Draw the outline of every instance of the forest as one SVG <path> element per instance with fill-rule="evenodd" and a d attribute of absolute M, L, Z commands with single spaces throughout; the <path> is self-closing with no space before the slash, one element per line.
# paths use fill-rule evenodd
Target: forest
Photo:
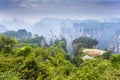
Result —
<path fill-rule="evenodd" d="M 102 55 L 92 57 L 94 58 L 83 60 L 83 56 L 84 56 L 87 54 L 83 52 L 83 49 L 89 48 L 90 49 L 96 48 L 97 44 L 99 43 L 97 40 L 86 37 L 81 37 L 74 40 L 72 44 L 73 46 L 73 51 L 74 57 L 71 57 L 71 55 L 67 53 L 66 46 L 66 41 L 64 38 L 59 40 L 57 40 L 53 43 L 51 40 L 51 44 L 48 45 L 44 40 L 44 37 L 40 37 L 29 39 L 25 39 L 19 40 L 12 38 L 4 36 L 0 36 L 0 80 L 120 80 L 120 54 L 114 54 L 110 51 L 106 49 L 105 51 L 107 51 Z M 42 40 L 42 44 L 40 43 Z"/>

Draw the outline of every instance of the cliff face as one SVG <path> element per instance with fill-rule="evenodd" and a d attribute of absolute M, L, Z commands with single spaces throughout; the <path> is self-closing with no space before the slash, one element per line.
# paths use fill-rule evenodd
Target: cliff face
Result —
<path fill-rule="evenodd" d="M 16 33 L 16 37 L 17 39 L 21 39 L 32 38 L 32 33 L 30 32 L 28 32 L 24 29 L 19 29 Z"/>
<path fill-rule="evenodd" d="M 19 31 L 6 31 L 1 33 L 0 35 L 4 35 L 10 37 L 18 39 L 28 39 L 32 38 L 32 33 L 27 31 L 28 30 L 22 29 L 17 30 Z"/>
<path fill-rule="evenodd" d="M 117 30 L 119 31 L 115 33 L 111 40 L 109 44 L 108 49 L 113 51 L 115 53 L 120 53 L 120 31 L 119 33 L 120 30 Z"/>
<path fill-rule="evenodd" d="M 5 25 L 0 25 L 0 33 L 2 33 L 7 30 L 6 29 L 5 26 L 10 30 L 11 29 L 19 31 L 16 32 L 12 32 L 11 35 L 10 34 L 10 32 L 9 32 L 6 34 L 10 36 L 12 35 L 13 37 L 15 33 L 16 34 L 18 35 L 14 37 L 18 38 L 16 39 L 27 38 L 31 38 L 32 36 L 32 34 L 26 31 L 30 29 L 30 30 L 32 33 L 45 36 L 47 42 L 49 42 L 51 37 L 51 32 L 51 30 L 53 35 L 52 36 L 56 36 L 57 38 L 62 37 L 64 37 L 67 41 L 67 48 L 68 52 L 72 52 L 72 41 L 77 38 L 81 36 L 86 36 L 91 38 L 96 39 L 99 41 L 98 48 L 103 49 L 107 48 L 114 51 L 114 52 L 118 52 L 120 53 L 119 49 L 118 51 L 119 45 L 118 43 L 119 39 L 117 33 L 119 33 L 120 29 L 120 20 L 113 20 L 112 18 L 112 21 L 101 22 L 96 20 L 91 20 L 81 21 L 77 20 L 63 19 L 54 19 L 48 18 L 41 20 L 41 21 L 34 24 L 30 26 L 25 24 L 22 20 L 22 22 L 16 19 L 12 20 L 14 21 L 7 22 L 5 21 L 0 23 Z M 27 30 L 24 30 L 22 29 L 25 28 Z M 21 29 L 23 30 L 19 30 L 17 29 Z"/>
<path fill-rule="evenodd" d="M 83 23 L 76 26 L 77 27 L 83 27 L 84 28 L 83 32 L 83 36 L 91 37 L 92 38 L 96 38 L 99 42 L 99 43 L 98 47 L 103 49 L 108 47 L 109 43 L 109 41 L 110 43 L 112 38 L 115 34 L 117 30 L 118 31 L 120 29 L 119 25 L 120 25 L 119 23 L 85 23 L 83 24 Z"/>
<path fill-rule="evenodd" d="M 17 32 L 17 37 L 18 39 L 22 39 L 27 38 L 27 31 L 24 29 L 19 29 Z"/>
<path fill-rule="evenodd" d="M 80 37 L 81 36 L 85 36 L 95 39 L 97 39 L 99 43 L 98 46 L 98 48 L 103 49 L 105 49 L 106 48 L 111 50 L 116 53 L 120 53 L 120 43 L 119 45 L 120 41 L 120 35 L 118 33 L 120 30 L 120 26 L 119 28 L 120 23 L 119 22 L 117 23 L 113 23 L 97 22 L 84 22 L 82 23 L 75 23 L 72 28 L 68 28 L 68 29 L 65 28 L 61 29 L 61 35 L 65 37 L 67 40 L 68 41 L 70 41 L 70 43 L 76 38 Z"/>

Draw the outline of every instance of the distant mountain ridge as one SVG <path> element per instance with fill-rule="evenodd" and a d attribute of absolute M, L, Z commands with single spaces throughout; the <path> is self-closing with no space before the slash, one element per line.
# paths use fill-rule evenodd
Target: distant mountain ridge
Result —
<path fill-rule="evenodd" d="M 0 35 L 4 35 L 8 37 L 15 38 L 20 40 L 21 39 L 29 39 L 33 37 L 33 34 L 32 33 L 27 31 L 28 30 L 22 29 L 17 30 L 19 31 L 6 31 L 1 33 Z"/>
<path fill-rule="evenodd" d="M 118 40 L 119 42 L 119 38 L 114 38 L 115 35 L 119 36 L 120 34 L 117 35 L 118 32 L 120 32 L 120 18 L 116 18 L 108 20 L 101 21 L 97 20 L 92 20 L 90 19 L 81 21 L 79 20 L 64 19 L 52 18 L 47 18 L 43 19 L 33 24 L 26 23 L 25 21 L 21 21 L 17 19 L 11 20 L 13 21 L 2 21 L 1 24 L 5 25 L 8 30 L 10 29 L 15 30 L 22 29 L 26 29 L 31 32 L 35 34 L 41 35 L 45 36 L 45 37 L 48 43 L 49 40 L 50 42 L 50 38 L 56 38 L 56 37 L 58 38 L 65 37 L 68 43 L 67 42 L 68 46 L 68 49 L 70 49 L 72 41 L 76 38 L 77 38 L 81 36 L 85 36 L 93 38 L 96 38 L 99 42 L 98 48 L 104 49 L 107 48 L 111 50 L 115 50 L 111 48 L 110 49 L 110 44 L 113 43 L 119 45 Z M 119 52 L 119 51 L 120 49 L 117 47 L 120 47 L 118 46 L 115 48 L 116 47 L 112 47 L 119 50 L 117 50 L 113 52 Z M 115 41 L 117 39 L 116 43 Z M 3 31 L 5 30 L 4 28 Z"/>
<path fill-rule="evenodd" d="M 21 20 L 14 18 L 13 20 L 9 21 L 1 21 L 0 23 L 4 25 L 5 25 L 8 30 L 13 30 L 17 31 L 19 29 L 25 29 L 30 30 L 31 24 Z"/>
<path fill-rule="evenodd" d="M 0 24 L 0 33 L 2 33 L 6 31 L 7 31 L 7 29 L 5 25 Z"/>

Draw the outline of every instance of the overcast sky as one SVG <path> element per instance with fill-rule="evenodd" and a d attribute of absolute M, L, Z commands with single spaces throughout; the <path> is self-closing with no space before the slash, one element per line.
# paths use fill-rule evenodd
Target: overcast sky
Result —
<path fill-rule="evenodd" d="M 50 18 L 62 18 L 79 19 L 107 19 L 113 17 L 118 18 L 116 17 L 120 17 L 120 0 L 0 0 L 0 20 L 9 20 L 15 18 L 17 18 L 21 20 L 24 20 L 32 22 L 39 20 L 43 18 L 49 17 Z"/>

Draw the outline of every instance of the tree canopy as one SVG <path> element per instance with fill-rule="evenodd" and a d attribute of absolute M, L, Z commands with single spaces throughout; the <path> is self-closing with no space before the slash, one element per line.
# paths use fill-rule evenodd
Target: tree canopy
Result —
<path fill-rule="evenodd" d="M 78 38 L 74 40 L 73 40 L 72 44 L 75 56 L 76 55 L 78 54 L 78 50 L 82 48 L 96 48 L 97 44 L 98 46 L 98 41 L 96 39 L 92 39 L 88 37 L 80 37 Z"/>
<path fill-rule="evenodd" d="M 119 63 L 120 56 L 119 54 L 115 54 L 109 55 L 109 59 L 107 55 L 105 55 L 104 54 L 105 58 L 100 57 L 96 57 L 92 59 L 85 61 L 82 60 L 83 53 L 81 48 L 78 52 L 82 54 L 77 56 L 77 58 L 75 57 L 71 59 L 69 59 L 67 58 L 68 54 L 66 52 L 64 48 L 64 42 L 61 42 L 61 40 L 56 43 L 57 44 L 53 46 L 39 47 L 32 47 L 28 45 L 29 44 L 19 47 L 21 46 L 17 45 L 12 48 L 10 47 L 14 44 L 15 45 L 15 40 L 4 36 L 0 36 L 0 79 L 3 80 L 120 80 L 120 61 Z M 6 51 L 7 49 L 7 54 L 9 55 L 6 55 Z M 5 44 L 2 46 L 3 42 Z M 107 56 L 107 58 L 105 57 Z"/>

